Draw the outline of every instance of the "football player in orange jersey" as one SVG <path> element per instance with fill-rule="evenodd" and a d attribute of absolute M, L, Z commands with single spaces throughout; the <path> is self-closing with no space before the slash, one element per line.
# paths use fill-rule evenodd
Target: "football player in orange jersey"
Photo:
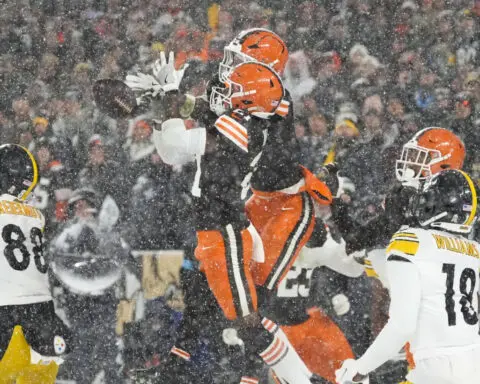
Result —
<path fill-rule="evenodd" d="M 361 227 L 350 221 L 345 213 L 345 207 L 339 199 L 335 199 L 332 207 L 333 211 L 333 217 L 341 230 L 347 244 L 348 253 L 374 246 L 385 240 L 387 241 L 396 230 L 408 220 L 406 208 L 410 199 L 422 185 L 422 183 L 434 174 L 447 169 L 461 169 L 465 158 L 465 146 L 461 139 L 452 132 L 444 128 L 436 127 L 428 127 L 415 134 L 413 138 L 404 145 L 401 156 L 396 163 L 396 176 L 399 183 L 392 188 L 385 200 L 385 211 L 366 225 Z"/>
<path fill-rule="evenodd" d="M 282 268 L 278 275 L 266 276 L 267 289 L 264 296 L 272 296 L 265 300 L 273 302 L 268 307 L 274 306 L 284 300 L 271 292 L 290 270 L 299 253 L 310 237 L 310 233 L 298 235 L 298 230 L 285 224 L 299 222 L 301 217 L 299 208 L 294 209 L 293 202 L 299 198 L 309 184 L 312 176 L 308 170 L 300 166 L 300 148 L 295 135 L 293 105 L 287 89 L 286 96 L 277 110 L 276 116 L 270 117 L 269 139 L 251 181 L 253 195 L 245 205 L 248 217 L 259 233 L 265 250 L 266 260 L 276 260 L 275 268 Z M 295 306 L 295 299 L 289 301 L 291 305 L 281 307 L 284 313 L 280 315 L 278 311 L 273 311 L 276 315 L 271 314 L 269 326 L 271 330 L 286 331 L 289 341 L 295 349 L 305 352 L 300 355 L 310 370 L 324 379 L 332 380 L 336 369 L 343 360 L 354 357 L 351 348 L 340 329 L 329 317 L 317 310 L 308 314 L 299 297 Z M 288 56 L 287 48 L 278 36 L 269 31 L 261 29 L 251 29 L 241 33 L 225 48 L 224 58 L 219 67 L 219 78 L 223 78 L 232 64 L 248 60 L 255 60 L 265 63 L 281 74 L 284 70 Z M 320 345 L 330 345 L 321 353 L 315 353 L 315 349 Z M 307 336 L 311 342 L 306 353 L 305 340 Z M 319 229 L 323 226 L 321 219 L 317 218 Z M 310 212 L 310 221 L 314 221 L 314 212 Z M 267 264 L 255 264 L 260 270 Z"/>
<path fill-rule="evenodd" d="M 276 247 L 274 252 L 269 253 L 258 230 L 244 215 L 242 200 L 246 198 L 264 156 L 270 153 L 270 159 L 274 159 L 275 145 L 268 147 L 271 133 L 275 136 L 277 128 L 275 118 L 285 96 L 283 85 L 278 75 L 267 65 L 257 62 L 243 62 L 231 69 L 222 84 L 211 86 L 208 98 L 208 111 L 201 107 L 201 100 L 189 100 L 199 106 L 189 113 L 206 128 L 186 129 L 182 119 L 174 116 L 181 116 L 182 107 L 162 119 L 161 127 L 154 132 L 153 138 L 159 153 L 166 163 L 179 165 L 196 160 L 197 170 L 192 189 L 198 243 L 194 253 L 207 279 L 210 288 L 227 319 L 237 322 L 239 334 L 249 351 L 257 355 L 281 377 L 299 383 L 311 383 L 312 374 L 289 344 L 287 339 L 280 330 L 265 326 L 266 322 L 257 311 L 259 297 L 262 302 L 266 291 L 272 291 L 287 272 L 297 254 L 291 250 L 305 243 L 313 229 L 314 220 L 313 199 L 317 200 L 319 204 L 330 204 L 331 194 L 326 186 L 297 164 L 293 173 L 294 183 L 288 183 L 281 189 L 293 187 L 293 193 L 285 193 L 282 202 L 288 209 L 282 222 L 271 233 L 281 233 L 287 253 Z M 157 74 L 161 79 L 181 77 L 175 69 L 164 60 L 164 64 Z M 172 354 L 186 361 L 190 359 L 189 351 L 177 344 L 172 349 Z M 241 383 L 258 384 L 258 377 L 249 372 L 240 379 Z M 291 231 L 291 236 L 285 236 L 280 230 L 283 225 L 283 232 Z M 175 86 L 167 86 L 168 91 L 174 91 Z M 285 182 L 279 175 L 275 182 Z M 288 172 L 293 172 L 283 164 L 283 168 Z M 174 63 L 171 54 L 169 62 Z M 210 138 L 207 146 L 207 132 Z M 211 152 L 206 151 L 206 147 L 211 148 Z"/>
<path fill-rule="evenodd" d="M 260 239 L 256 248 L 260 250 L 262 256 L 252 261 L 252 276 L 259 295 L 260 303 L 267 302 L 294 262 L 299 252 L 310 236 L 315 220 L 313 204 L 328 205 L 331 197 L 328 189 L 307 170 L 300 165 L 300 152 L 293 125 L 293 110 L 288 92 L 276 106 L 273 113 L 266 113 L 259 109 L 260 94 L 248 94 L 249 98 L 244 98 L 247 94 L 240 84 L 249 74 L 235 72 L 237 64 L 252 61 L 268 66 L 281 74 L 288 58 L 288 51 L 284 43 L 276 34 L 264 29 L 253 29 L 241 33 L 226 47 L 224 59 L 219 68 L 219 79 L 224 80 L 224 86 L 211 86 L 209 96 L 209 110 L 219 114 L 227 110 L 238 108 L 260 119 L 256 119 L 264 138 L 261 154 L 250 163 L 250 170 L 243 181 L 242 200 L 246 197 L 251 186 L 253 194 L 246 206 L 247 215 Z M 281 329 L 265 318 L 264 326 L 279 341 L 263 352 L 262 359 L 278 371 L 285 367 L 286 378 L 292 370 L 285 353 L 294 349 Z M 245 139 L 245 130 L 238 128 L 234 120 L 228 116 L 219 118 L 215 124 L 218 130 L 240 148 L 250 150 Z M 178 130 L 166 129 L 157 135 L 157 146 L 167 162 L 170 155 L 177 158 L 184 156 L 184 151 L 175 148 L 168 152 L 166 142 L 178 142 L 177 133 L 167 134 Z M 201 107 L 202 99 L 187 97 L 182 107 L 189 105 L 190 115 L 208 127 L 210 112 Z M 159 80 L 169 76 L 165 69 L 174 60 L 172 56 L 167 64 L 166 59 L 154 73 Z M 176 345 L 171 352 L 181 358 L 189 358 L 189 353 Z M 211 275 L 210 286 L 219 285 L 224 287 L 225 280 Z M 227 317 L 234 318 L 233 310 L 221 304 Z M 255 333 L 239 331 L 244 339 L 255 338 Z M 242 379 L 250 383 L 257 379 L 251 374 Z M 171 77 L 181 78 L 183 72 L 174 70 Z M 212 288 L 214 292 L 229 292 L 224 289 Z M 174 90 L 175 86 L 167 85 L 163 90 Z M 194 136 L 198 130 L 192 130 L 186 135 Z M 198 137 L 189 142 L 201 143 Z M 201 247 L 197 247 L 197 259 L 200 254 Z M 130 83 L 135 88 L 136 79 Z M 294 375 L 291 379 L 299 380 Z M 344 358 L 352 357 L 347 354 Z"/>
<path fill-rule="evenodd" d="M 321 205 L 329 204 L 331 198 L 329 190 L 307 170 L 300 166 L 298 144 L 293 127 L 293 110 L 288 96 L 284 95 L 281 101 L 273 105 L 270 97 L 261 96 L 253 89 L 246 91 L 242 81 L 249 80 L 257 75 L 239 71 L 247 60 L 251 60 L 282 72 L 289 54 L 282 40 L 270 31 L 259 29 L 253 29 L 242 33 L 227 47 L 224 60 L 220 68 L 219 79 L 223 80 L 224 86 L 211 86 L 208 98 L 210 110 L 218 115 L 226 111 L 237 108 L 254 117 L 263 137 L 262 151 L 249 162 L 249 171 L 243 180 L 241 198 L 245 199 L 251 186 L 255 193 L 247 204 L 247 214 L 259 239 L 255 247 L 262 255 L 252 261 L 252 274 L 261 302 L 266 301 L 289 270 L 302 247 L 309 238 L 315 221 L 313 201 Z M 193 150 L 194 144 L 202 145 L 204 140 L 196 135 L 200 130 L 183 131 L 178 125 L 175 129 L 171 118 L 164 123 L 166 127 L 154 135 L 157 146 L 165 161 L 172 162 L 180 158 L 190 160 L 196 157 L 198 165 L 203 152 Z M 294 352 L 282 330 L 277 327 L 266 326 L 267 318 L 264 325 L 276 342 L 262 352 L 260 357 L 277 371 L 283 371 L 286 378 L 300 382 L 292 369 L 292 360 L 287 357 Z M 235 120 L 235 116 L 222 116 L 214 124 L 218 132 L 243 151 L 251 153 L 250 144 L 254 130 L 245 128 Z M 182 117 L 190 115 L 203 123 L 207 127 L 212 124 L 210 111 L 201 108 L 202 100 L 187 96 L 179 112 Z M 173 56 L 167 64 L 166 59 L 154 73 L 159 80 L 170 78 L 174 81 L 160 85 L 164 91 L 173 91 L 177 89 L 184 72 L 173 69 Z M 224 279 L 210 274 L 209 283 L 217 298 L 226 294 Z M 228 318 L 236 318 L 239 312 L 227 303 L 230 299 L 223 297 L 219 302 Z M 189 136 L 189 145 L 182 149 L 173 146 L 168 150 L 169 144 L 178 143 L 180 135 Z M 189 358 L 189 353 L 176 346 L 171 352 L 182 358 Z M 258 339 L 252 331 L 239 335 L 245 339 Z M 135 83 L 141 80 L 129 78 L 132 88 L 141 89 Z M 203 261 L 202 247 L 197 247 L 196 256 Z M 241 379 L 249 383 L 259 381 L 249 376 Z M 199 233 L 199 243 L 211 241 Z M 194 184 L 194 191 L 198 192 L 202 187 Z M 200 165 L 196 173 L 201 177 Z M 190 112 L 182 114 L 182 110 Z"/>

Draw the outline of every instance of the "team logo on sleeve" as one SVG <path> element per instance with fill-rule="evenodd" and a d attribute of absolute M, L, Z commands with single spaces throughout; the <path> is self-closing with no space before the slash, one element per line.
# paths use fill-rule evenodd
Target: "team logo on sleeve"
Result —
<path fill-rule="evenodd" d="M 64 339 L 60 336 L 56 335 L 54 338 L 54 349 L 56 354 L 59 355 L 60 355 L 64 353 L 66 349 L 66 344 Z"/>

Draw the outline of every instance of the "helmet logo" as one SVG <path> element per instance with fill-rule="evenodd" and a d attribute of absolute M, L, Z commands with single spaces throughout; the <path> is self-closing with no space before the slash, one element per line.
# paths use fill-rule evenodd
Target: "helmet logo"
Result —
<path fill-rule="evenodd" d="M 64 340 L 61 336 L 56 335 L 54 338 L 54 349 L 56 354 L 59 355 L 63 354 L 65 352 L 66 348 L 66 344 Z"/>

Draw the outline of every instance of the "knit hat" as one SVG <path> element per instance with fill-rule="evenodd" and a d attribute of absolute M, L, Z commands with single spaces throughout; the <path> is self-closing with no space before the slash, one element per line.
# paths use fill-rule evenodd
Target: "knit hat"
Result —
<path fill-rule="evenodd" d="M 104 143 L 102 137 L 98 134 L 94 134 L 94 135 L 90 137 L 88 144 L 89 149 L 90 149 L 95 146 L 103 146 Z"/>
<path fill-rule="evenodd" d="M 348 119 L 344 119 L 335 125 L 335 134 L 340 136 L 350 136 L 355 137 L 360 135 L 360 133 L 355 123 L 352 121 Z M 348 132 L 348 134 L 346 135 L 344 134 Z"/>

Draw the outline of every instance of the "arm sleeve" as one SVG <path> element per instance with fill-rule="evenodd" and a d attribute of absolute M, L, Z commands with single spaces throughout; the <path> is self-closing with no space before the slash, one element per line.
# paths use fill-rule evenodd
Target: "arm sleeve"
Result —
<path fill-rule="evenodd" d="M 206 132 L 204 128 L 198 128 L 187 130 L 183 120 L 178 118 L 175 118 L 164 121 L 161 126 L 161 130 L 154 130 L 152 137 L 155 146 L 159 154 L 164 162 L 171 165 L 181 165 L 194 160 L 196 155 L 203 155 L 205 149 L 206 139 Z"/>
<path fill-rule="evenodd" d="M 334 204 L 332 204 L 332 218 L 340 230 L 346 242 L 347 253 L 350 253 L 379 245 L 388 241 L 393 233 L 406 222 L 406 209 L 412 196 L 416 193 L 415 189 L 408 187 L 400 186 L 393 186 L 386 197 L 385 208 L 379 215 L 363 225 L 355 221 L 349 214 L 347 205 L 339 199 L 334 199 Z"/>
<path fill-rule="evenodd" d="M 302 248 L 297 262 L 303 267 L 310 268 L 320 267 L 324 266 L 348 277 L 358 277 L 363 274 L 364 269 L 362 265 L 358 264 L 353 258 L 348 256 L 345 251 L 345 242 L 342 240 L 339 244 L 329 235 L 322 247 L 310 248 L 306 246 Z"/>
<path fill-rule="evenodd" d="M 391 301 L 389 311 L 389 319 L 387 323 L 375 340 L 365 353 L 358 361 L 358 372 L 365 375 L 376 369 L 388 360 L 395 356 L 411 337 L 415 333 L 421 297 L 421 288 L 419 272 L 414 264 L 408 261 L 390 261 L 387 261 L 387 274 L 390 284 L 390 295 Z"/>

